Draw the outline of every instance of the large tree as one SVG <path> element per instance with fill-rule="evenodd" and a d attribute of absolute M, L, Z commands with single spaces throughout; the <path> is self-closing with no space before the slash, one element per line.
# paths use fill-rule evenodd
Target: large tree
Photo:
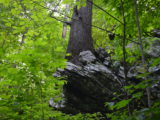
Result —
<path fill-rule="evenodd" d="M 86 1 L 86 6 L 79 9 L 78 10 L 76 5 L 74 8 L 74 10 L 71 23 L 70 37 L 68 47 L 66 52 L 71 54 L 71 56 L 67 57 L 69 61 L 70 61 L 76 64 L 78 63 L 78 56 L 80 52 L 87 50 L 93 51 L 93 42 L 91 34 L 92 18 L 92 2 L 87 0 Z"/>

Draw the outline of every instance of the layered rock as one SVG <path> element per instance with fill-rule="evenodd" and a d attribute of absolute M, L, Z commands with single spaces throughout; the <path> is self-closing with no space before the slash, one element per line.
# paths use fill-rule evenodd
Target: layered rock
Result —
<path fill-rule="evenodd" d="M 59 69 L 54 75 L 55 77 L 66 76 L 67 83 L 64 87 L 64 97 L 66 101 L 65 102 L 64 108 L 60 108 L 63 110 L 66 110 L 66 108 L 72 113 L 81 112 L 83 113 L 88 112 L 90 113 L 95 112 L 100 112 L 98 111 L 105 112 L 106 110 L 105 106 L 104 108 L 104 102 L 109 101 L 114 97 L 113 93 L 121 90 L 122 85 L 122 81 L 114 74 L 110 68 L 110 60 L 108 55 L 105 51 L 105 50 L 101 48 L 96 52 L 96 56 L 90 51 L 84 51 L 80 53 L 79 58 L 81 65 L 76 65 L 70 62 L 67 63 L 67 67 L 63 70 Z M 56 106 L 54 105 L 52 104 L 52 106 Z"/>
<path fill-rule="evenodd" d="M 65 76 L 65 79 L 68 83 L 64 85 L 63 90 L 63 99 L 62 101 L 58 103 L 54 103 L 53 99 L 50 100 L 50 106 L 51 106 L 66 113 L 75 114 L 80 112 L 83 113 L 106 112 L 107 110 L 105 106 L 105 102 L 111 102 L 114 96 L 115 100 L 120 100 L 122 96 L 117 97 L 119 96 L 114 95 L 115 92 L 122 93 L 123 91 L 122 86 L 123 88 L 123 83 L 125 82 L 124 77 L 124 69 L 120 62 L 118 61 L 111 61 L 110 55 L 102 48 L 99 48 L 94 54 L 90 51 L 84 51 L 79 54 L 79 56 L 78 60 L 80 64 L 76 65 L 70 62 L 67 63 L 67 67 L 64 69 L 58 69 L 54 76 L 60 78 Z M 152 93 L 154 98 L 160 98 L 160 84 L 155 80 L 160 80 L 160 65 L 157 65 L 157 66 L 149 68 L 150 76 L 155 83 L 152 87 L 151 90 Z M 143 78 L 139 79 L 136 76 L 142 73 L 140 69 L 142 68 L 141 64 L 137 64 L 133 66 L 130 66 L 128 73 L 128 81 L 129 81 L 134 84 L 143 80 Z M 153 44 L 148 53 L 151 56 L 156 57 L 160 55 L 158 49 L 153 56 L 152 51 L 155 47 L 160 47 L 160 40 L 159 42 L 158 40 L 154 42 L 157 44 Z"/>

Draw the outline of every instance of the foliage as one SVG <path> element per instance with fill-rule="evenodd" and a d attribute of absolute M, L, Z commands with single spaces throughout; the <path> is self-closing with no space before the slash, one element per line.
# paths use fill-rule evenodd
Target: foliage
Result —
<path fill-rule="evenodd" d="M 52 98 L 56 98 L 57 102 L 61 99 L 62 87 L 66 81 L 54 79 L 51 75 L 59 68 L 64 68 L 66 59 L 64 59 L 67 40 L 61 39 L 62 24 L 49 16 L 52 9 L 56 9 L 60 12 L 54 12 L 53 14 L 60 19 L 64 19 L 64 4 L 69 4 L 72 11 L 74 5 L 78 5 L 78 7 L 85 6 L 85 1 L 81 0 L 77 3 L 73 0 L 64 0 L 61 2 L 58 0 L 0 0 L 0 46 L 0 120 L 45 120 L 49 119 L 64 120 L 99 120 L 101 115 L 97 113 L 93 114 L 87 114 L 67 115 L 58 111 L 54 110 L 48 106 L 48 101 Z M 141 106 L 141 100 L 146 97 L 144 91 L 148 86 L 152 86 L 155 82 L 151 80 L 143 81 L 136 85 L 131 84 L 124 86 L 123 90 L 129 94 L 129 97 L 115 102 L 110 102 L 106 104 L 111 110 L 112 112 L 106 115 L 113 120 L 158 120 L 160 117 L 160 101 L 155 101 L 151 107 Z M 106 47 L 106 50 L 112 55 L 112 59 L 122 61 L 123 57 L 122 45 L 123 31 L 123 25 L 115 19 L 97 8 L 98 7 L 93 6 L 93 24 L 107 30 L 107 31 L 93 27 L 92 28 L 92 34 L 95 48 L 100 47 Z M 160 28 L 160 8 L 159 10 L 160 0 L 138 0 L 139 18 L 140 20 L 143 42 L 145 49 L 148 49 L 149 44 L 154 40 L 151 30 Z M 134 6 L 134 1 L 124 0 L 124 4 L 126 23 L 127 45 L 126 49 L 127 55 L 127 63 L 131 65 L 139 62 L 141 55 L 137 44 L 134 43 L 138 41 L 137 36 L 136 24 Z M 116 17 L 118 20 L 122 21 L 122 9 L 121 2 L 116 0 L 95 0 L 93 1 L 111 14 L 111 15 Z M 128 106 L 134 103 L 138 104 L 140 107 L 132 109 L 132 113 L 129 116 Z M 160 58 L 150 59 L 149 60 L 153 67 L 160 63 Z M 115 36 L 114 40 L 110 40 L 108 36 L 108 31 L 113 32 Z M 144 73 L 139 76 L 139 78 L 148 77 L 149 73 Z M 56 6 L 60 3 L 60 7 Z"/>
<path fill-rule="evenodd" d="M 88 119 L 92 120 L 98 119 L 96 113 L 92 115 L 88 114 L 84 115 L 80 114 L 72 116 L 65 114 L 55 110 L 49 106 L 48 101 L 53 98 L 57 101 L 61 100 L 62 88 L 66 81 L 61 80 L 53 78 L 52 74 L 56 71 L 57 68 L 64 68 L 66 60 L 64 58 L 66 49 L 67 41 L 61 38 L 62 24 L 54 19 L 49 17 L 49 10 L 43 7 L 48 3 L 51 8 L 56 6 L 60 1 L 42 0 L 0 0 L 0 12 L 1 10 L 0 18 L 1 16 L 0 25 L 0 77 L 0 119 L 3 120 L 49 120 L 47 119 L 66 120 Z"/>
<path fill-rule="evenodd" d="M 61 25 L 56 21 L 48 17 L 47 10 L 35 5 L 32 1 L 24 0 L 22 1 L 12 0 L 3 1 L 1 0 L 0 3 L 1 18 L 0 23 L 0 42 L 1 46 L 0 51 L 0 120 L 7 120 L 12 119 L 16 120 L 39 119 L 47 119 L 52 116 L 57 114 L 48 106 L 48 102 L 50 98 L 55 97 L 60 100 L 61 96 L 62 86 L 65 81 L 60 81 L 52 77 L 53 72 L 58 68 L 63 68 L 65 65 L 65 61 L 63 57 L 66 50 L 60 45 L 64 42 L 61 38 L 61 34 L 60 33 L 61 29 Z M 41 3 L 42 1 L 36 1 Z"/>

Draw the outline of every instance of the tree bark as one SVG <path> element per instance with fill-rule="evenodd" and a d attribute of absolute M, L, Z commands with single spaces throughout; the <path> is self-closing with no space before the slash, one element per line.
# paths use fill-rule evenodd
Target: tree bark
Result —
<path fill-rule="evenodd" d="M 84 51 L 89 50 L 93 52 L 93 41 L 91 35 L 92 18 L 92 3 L 88 2 L 87 3 L 85 7 L 81 7 L 78 11 L 77 9 L 77 5 L 74 9 L 74 10 L 72 18 L 70 34 L 70 37 L 67 50 L 67 53 L 70 53 L 71 55 L 66 57 L 69 61 L 75 64 L 78 64 L 78 57 L 80 52 Z"/>

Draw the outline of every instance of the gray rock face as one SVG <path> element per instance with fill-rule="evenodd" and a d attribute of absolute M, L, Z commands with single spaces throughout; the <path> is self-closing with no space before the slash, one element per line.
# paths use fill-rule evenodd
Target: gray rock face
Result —
<path fill-rule="evenodd" d="M 109 57 L 108 57 L 104 59 L 103 64 L 108 67 L 111 65 L 111 62 Z"/>
<path fill-rule="evenodd" d="M 62 69 L 58 70 L 57 71 L 54 75 L 56 77 L 62 76 L 66 76 L 67 83 L 64 87 L 65 100 L 65 105 L 64 105 L 66 108 L 61 108 L 61 110 L 66 112 L 67 107 L 67 111 L 69 109 L 70 112 L 74 114 L 76 112 L 91 112 L 89 113 L 101 111 L 102 112 L 106 111 L 106 107 L 105 109 L 104 104 L 106 101 L 112 100 L 110 99 L 115 96 L 112 94 L 115 92 L 121 91 L 121 87 L 122 87 L 121 81 L 112 71 L 108 66 L 108 63 L 107 65 L 103 64 L 103 62 L 99 60 L 102 59 L 102 56 L 96 58 L 90 51 L 85 51 L 80 53 L 79 61 L 83 64 L 81 65 L 76 65 L 72 63 L 68 62 L 67 61 L 67 66 L 63 71 Z M 110 64 L 111 63 L 107 57 L 106 54 L 103 59 Z M 57 106 L 57 104 L 53 104 L 53 102 L 52 101 L 52 105 Z M 104 55 L 104 50 L 103 53 Z"/>

